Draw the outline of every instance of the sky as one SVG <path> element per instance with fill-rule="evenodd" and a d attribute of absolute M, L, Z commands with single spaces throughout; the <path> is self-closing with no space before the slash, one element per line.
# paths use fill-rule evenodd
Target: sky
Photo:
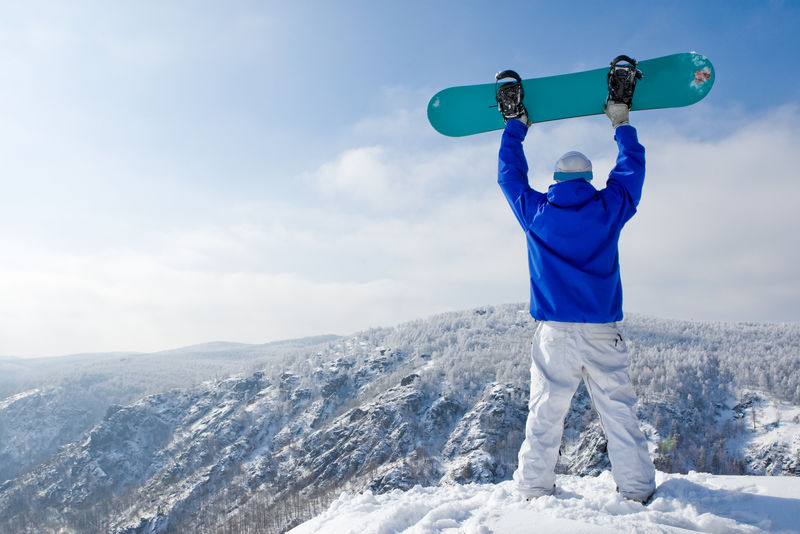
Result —
<path fill-rule="evenodd" d="M 625 227 L 620 244 L 625 311 L 669 318 L 728 321 L 800 321 L 800 246 L 798 240 L 800 82 L 798 68 L 800 4 L 793 2 L 520 2 L 434 1 L 375 2 L 343 1 L 0 2 L 0 355 L 27 357 L 103 351 L 153 351 L 218 340 L 252 343 L 330 333 L 347 334 L 452 310 L 528 300 L 525 239 L 495 182 L 500 131 L 453 139 L 437 134 L 426 121 L 426 103 L 435 92 L 448 86 L 491 82 L 495 72 L 511 67 L 527 78 L 600 68 L 621 52 L 641 59 L 694 50 L 711 58 L 717 78 L 708 98 L 688 108 L 635 112 L 630 116 L 647 151 L 647 180 L 638 215 Z M 580 150 L 593 160 L 597 187 L 601 187 L 617 153 L 608 118 L 597 116 L 533 125 L 525 142 L 533 187 L 543 191 L 551 182 L 554 161 L 567 150 Z"/>

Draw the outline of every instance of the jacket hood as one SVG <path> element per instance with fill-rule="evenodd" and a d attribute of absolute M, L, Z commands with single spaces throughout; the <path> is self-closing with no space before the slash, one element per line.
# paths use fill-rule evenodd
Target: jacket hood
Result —
<path fill-rule="evenodd" d="M 547 193 L 547 199 L 550 204 L 563 208 L 578 207 L 583 205 L 590 201 L 597 195 L 597 191 L 592 184 L 583 179 L 577 179 L 555 183 L 550 186 Z"/>

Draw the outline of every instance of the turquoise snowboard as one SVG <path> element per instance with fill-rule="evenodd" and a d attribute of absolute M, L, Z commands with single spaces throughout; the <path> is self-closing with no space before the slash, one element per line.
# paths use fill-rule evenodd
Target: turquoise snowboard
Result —
<path fill-rule="evenodd" d="M 638 62 L 638 68 L 643 74 L 635 89 L 631 110 L 655 109 L 687 106 L 702 100 L 710 90 L 714 81 L 714 67 L 708 59 L 696 53 L 681 53 Z M 583 72 L 523 80 L 524 104 L 531 122 L 542 122 L 566 118 L 602 114 L 608 92 L 607 67 Z M 431 124 L 438 132 L 448 136 L 465 136 L 504 128 L 504 121 L 497 107 L 494 83 L 454 87 L 442 90 L 432 97 L 428 106 L 428 117 Z"/>

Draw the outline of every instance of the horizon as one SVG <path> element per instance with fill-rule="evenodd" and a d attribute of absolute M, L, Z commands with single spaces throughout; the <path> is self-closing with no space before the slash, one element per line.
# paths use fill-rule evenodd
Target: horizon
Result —
<path fill-rule="evenodd" d="M 420 321 L 430 321 L 444 315 L 466 313 L 483 309 L 508 306 L 521 306 L 520 312 L 524 312 L 529 319 L 528 304 L 524 302 L 513 303 L 488 304 L 457 310 L 450 310 L 412 319 L 394 324 L 377 325 L 344 334 L 334 333 L 313 334 L 308 336 L 276 339 L 263 342 L 249 343 L 232 340 L 216 340 L 201 342 L 183 346 L 162 348 L 151 351 L 134 351 L 122 349 L 110 351 L 86 352 L 29 356 L 21 356 L 0 354 L 0 359 L 27 360 L 40 360 L 89 356 L 114 356 L 119 355 L 142 356 L 154 355 L 173 352 L 182 352 L 194 349 L 216 345 L 226 345 L 246 347 L 250 348 L 294 342 L 305 342 L 320 338 L 330 337 L 334 339 L 320 341 L 319 345 L 359 335 L 374 329 L 396 329 Z M 618 323 L 623 325 L 631 317 L 653 319 L 657 321 L 712 325 L 751 325 L 764 326 L 768 325 L 785 326 L 800 326 L 800 321 L 727 321 L 686 318 L 662 317 L 649 314 L 633 312 L 624 312 L 623 320 Z M 532 325 L 536 322 L 531 318 Z"/>

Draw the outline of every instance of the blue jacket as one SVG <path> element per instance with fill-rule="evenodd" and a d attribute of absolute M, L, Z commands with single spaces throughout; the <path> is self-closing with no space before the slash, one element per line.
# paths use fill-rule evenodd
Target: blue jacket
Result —
<path fill-rule="evenodd" d="M 635 128 L 628 125 L 618 126 L 614 136 L 619 148 L 619 154 L 604 189 L 598 191 L 587 181 L 580 179 L 558 182 L 550 186 L 546 194 L 533 190 L 528 183 L 528 168 L 522 144 L 527 132 L 526 126 L 520 121 L 510 119 L 503 134 L 499 154 L 498 182 L 527 236 L 531 294 L 529 311 L 535 319 L 567 322 L 600 323 L 622 320 L 622 291 L 619 262 L 618 242 L 622 226 L 635 214 L 641 195 L 645 172 L 644 148 L 638 141 Z"/>

